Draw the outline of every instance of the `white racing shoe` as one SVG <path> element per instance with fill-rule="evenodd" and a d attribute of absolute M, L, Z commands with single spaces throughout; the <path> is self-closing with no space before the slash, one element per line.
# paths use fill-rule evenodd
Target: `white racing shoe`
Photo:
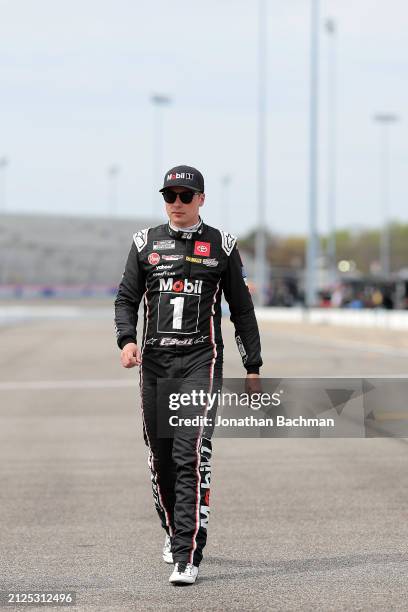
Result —
<path fill-rule="evenodd" d="M 163 552 L 162 556 L 165 563 L 172 564 L 173 564 L 173 556 L 171 550 L 171 541 L 170 536 L 166 534 L 165 542 L 163 548 Z"/>
<path fill-rule="evenodd" d="M 198 576 L 199 568 L 190 563 L 183 562 L 185 563 L 180 562 L 175 564 L 174 570 L 169 579 L 169 582 L 175 585 L 179 585 L 194 584 Z"/>

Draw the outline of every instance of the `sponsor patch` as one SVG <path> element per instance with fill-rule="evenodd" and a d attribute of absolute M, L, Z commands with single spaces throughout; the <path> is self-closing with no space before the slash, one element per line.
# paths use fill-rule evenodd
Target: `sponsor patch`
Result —
<path fill-rule="evenodd" d="M 156 272 L 151 275 L 154 277 L 163 277 L 168 276 L 166 277 L 173 276 L 177 273 L 174 271 L 163 271 L 161 272 Z"/>
<path fill-rule="evenodd" d="M 193 339 L 191 338 L 186 338 L 182 339 L 170 337 L 164 337 L 160 339 L 160 346 L 179 346 L 192 345 L 193 343 Z"/>
<path fill-rule="evenodd" d="M 207 242 L 196 241 L 194 247 L 194 255 L 197 255 L 203 257 L 209 257 L 210 255 L 211 243 Z"/>
<path fill-rule="evenodd" d="M 160 346 L 190 346 L 194 344 L 202 343 L 209 336 L 202 336 L 196 339 L 191 338 L 187 338 L 181 339 L 173 337 L 164 337 L 160 339 Z"/>
<path fill-rule="evenodd" d="M 246 286 L 248 286 L 247 279 L 247 277 L 246 272 L 244 267 L 242 265 L 241 270 L 242 276 Z"/>
<path fill-rule="evenodd" d="M 168 255 L 164 254 L 163 256 L 162 254 L 162 259 L 166 261 L 175 261 L 183 259 L 184 256 L 181 254 L 172 254 Z"/>
<path fill-rule="evenodd" d="M 209 267 L 214 267 L 218 266 L 219 261 L 213 258 L 209 258 L 211 259 L 203 259 L 202 262 L 205 265 Z"/>
<path fill-rule="evenodd" d="M 149 263 L 152 265 L 156 265 L 158 264 L 160 260 L 160 256 L 158 253 L 154 252 L 153 252 L 149 254 L 148 259 Z"/>
<path fill-rule="evenodd" d="M 194 263 L 202 263 L 202 259 L 201 258 L 197 258 L 189 256 L 186 256 L 186 261 L 188 261 Z"/>
<path fill-rule="evenodd" d="M 178 280 L 174 281 L 173 279 L 160 279 L 160 291 L 166 291 L 180 293 L 178 292 L 188 293 L 201 294 L 203 281 L 201 280 Z"/>
<path fill-rule="evenodd" d="M 159 240 L 153 242 L 153 249 L 155 250 L 159 250 L 174 249 L 175 247 L 175 240 Z"/>
<path fill-rule="evenodd" d="M 172 263 L 167 265 L 163 264 L 161 265 L 156 266 L 156 270 L 158 271 L 161 270 L 165 270 L 172 269 L 173 267 Z"/>
<path fill-rule="evenodd" d="M 147 240 L 149 228 L 147 228 L 137 232 L 133 235 L 133 239 L 139 253 L 140 252 L 141 252 L 146 245 L 147 244 Z"/>
<path fill-rule="evenodd" d="M 204 343 L 204 341 L 210 336 L 203 336 L 202 334 L 202 336 L 194 340 L 194 344 Z"/>
<path fill-rule="evenodd" d="M 167 174 L 167 179 L 168 181 L 172 180 L 181 179 L 193 180 L 194 176 L 194 173 L 184 172 L 180 172 L 182 173 L 171 173 Z"/>
<path fill-rule="evenodd" d="M 236 337 L 236 341 L 239 352 L 242 358 L 243 363 L 245 364 L 248 358 L 248 356 L 242 341 L 241 337 L 238 334 Z"/>
<path fill-rule="evenodd" d="M 236 241 L 236 237 L 228 233 L 221 230 L 222 242 L 222 247 L 225 252 L 228 256 L 231 254 L 233 248 L 234 248 Z"/>

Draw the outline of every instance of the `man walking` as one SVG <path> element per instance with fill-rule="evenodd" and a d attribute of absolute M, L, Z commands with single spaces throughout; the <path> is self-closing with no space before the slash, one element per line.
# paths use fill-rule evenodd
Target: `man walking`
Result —
<path fill-rule="evenodd" d="M 212 389 L 213 381 L 222 379 L 223 345 L 221 330 L 221 297 L 222 291 L 229 305 L 237 344 L 248 377 L 258 378 L 262 363 L 258 328 L 251 297 L 247 287 L 235 236 L 204 224 L 198 213 L 205 200 L 203 175 L 191 166 L 177 166 L 167 172 L 161 190 L 169 219 L 168 223 L 140 231 L 135 234 L 115 303 L 115 320 L 118 346 L 121 350 L 121 362 L 125 369 L 140 365 L 140 384 L 143 414 L 144 439 L 148 447 L 154 502 L 166 535 L 163 553 L 163 561 L 176 564 L 169 580 L 173 585 L 195 583 L 207 536 L 211 451 L 211 434 L 200 428 L 191 436 L 175 433 L 173 438 L 159 438 L 157 430 L 160 407 L 160 380 L 172 378 L 186 381 L 199 379 L 208 382 L 208 388 Z M 137 345 L 136 332 L 139 302 L 144 298 L 144 328 L 141 348 Z"/>

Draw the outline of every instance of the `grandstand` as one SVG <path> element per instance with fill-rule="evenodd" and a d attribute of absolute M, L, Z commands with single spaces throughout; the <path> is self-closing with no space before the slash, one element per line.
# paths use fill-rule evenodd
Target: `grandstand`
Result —
<path fill-rule="evenodd" d="M 143 218 L 74 217 L 66 216 L 31 214 L 3 214 L 0 218 L 0 285 L 29 284 L 53 285 L 92 284 L 116 285 L 121 276 L 125 259 L 130 247 L 133 233 L 142 228 L 155 225 L 161 221 Z"/>
<path fill-rule="evenodd" d="M 20 298 L 61 296 L 59 297 L 100 296 L 114 293 L 122 275 L 125 261 L 132 242 L 132 235 L 140 229 L 163 223 L 165 219 L 74 216 L 65 216 L 42 214 L 2 214 L 0 218 L 0 299 L 12 297 Z M 250 289 L 252 289 L 251 279 L 254 278 L 255 262 L 251 254 L 240 249 L 243 262 L 248 276 Z"/>

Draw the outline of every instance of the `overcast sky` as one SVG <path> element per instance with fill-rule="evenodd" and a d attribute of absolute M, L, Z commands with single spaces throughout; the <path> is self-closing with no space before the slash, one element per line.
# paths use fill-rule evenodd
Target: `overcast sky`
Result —
<path fill-rule="evenodd" d="M 162 155 L 163 172 L 176 163 L 196 165 L 205 175 L 207 199 L 203 215 L 209 224 L 225 226 L 237 234 L 256 224 L 257 0 L 207 0 L 203 2 L 152 0 L 0 0 L 0 154 L 10 158 L 7 174 L 7 206 L 10 211 L 104 214 L 107 208 L 107 167 L 114 163 L 120 166 L 118 201 L 120 215 L 148 215 L 154 206 L 161 215 L 163 206 L 154 174 L 154 115 L 149 96 L 156 91 L 170 96 L 173 102 L 163 113 L 164 141 Z M 378 111 L 393 111 L 403 119 L 390 129 L 391 165 L 391 217 L 408 222 L 408 8 L 405 0 L 321 0 L 319 228 L 326 231 L 327 71 L 327 35 L 323 26 L 327 16 L 336 19 L 338 27 L 338 163 L 337 216 L 339 226 L 372 226 L 380 223 L 379 178 L 379 128 L 371 118 Z M 309 0 L 268 0 L 268 130 L 268 178 L 267 199 L 269 228 L 287 235 L 306 231 L 308 191 Z M 231 175 L 228 212 L 221 205 L 221 176 Z"/>

